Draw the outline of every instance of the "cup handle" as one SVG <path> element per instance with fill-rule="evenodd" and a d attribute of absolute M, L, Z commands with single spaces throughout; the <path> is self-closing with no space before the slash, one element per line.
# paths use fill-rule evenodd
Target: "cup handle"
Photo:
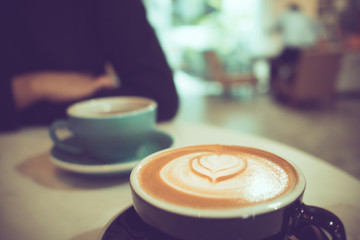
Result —
<path fill-rule="evenodd" d="M 336 215 L 329 211 L 319 207 L 304 205 L 306 204 L 301 204 L 299 208 L 297 208 L 295 219 L 295 223 L 296 229 L 301 228 L 308 226 L 315 226 L 325 231 L 331 236 L 333 240 L 346 240 L 345 229 L 341 221 Z M 321 239 L 327 239 L 325 238 L 318 238 Z"/>
<path fill-rule="evenodd" d="M 82 149 L 73 145 L 67 144 L 63 142 L 63 141 L 59 139 L 56 133 L 56 130 L 60 128 L 65 128 L 69 130 L 71 133 L 71 130 L 68 121 L 64 120 L 57 120 L 51 124 L 49 129 L 49 133 L 50 137 L 56 146 L 62 150 L 66 151 L 67 152 L 75 154 L 80 154 L 78 153 L 82 152 Z"/>

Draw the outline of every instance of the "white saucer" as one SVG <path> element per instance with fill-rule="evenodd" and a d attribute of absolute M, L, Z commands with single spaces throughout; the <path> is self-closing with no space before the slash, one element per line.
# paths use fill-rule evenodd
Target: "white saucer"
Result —
<path fill-rule="evenodd" d="M 119 159 L 119 161 L 109 163 L 105 163 L 102 161 L 86 154 L 86 153 L 75 154 L 64 151 L 55 146 L 53 146 L 50 152 L 51 157 L 51 161 L 58 167 L 64 170 L 77 173 L 88 174 L 114 174 L 125 173 L 130 172 L 135 165 L 143 158 L 147 155 L 160 150 L 170 147 L 173 143 L 173 139 L 167 134 L 163 132 L 158 131 L 154 131 L 151 137 L 149 142 L 142 146 L 141 156 L 137 155 L 126 159 Z M 73 137 L 63 140 L 69 143 L 76 141 Z"/>

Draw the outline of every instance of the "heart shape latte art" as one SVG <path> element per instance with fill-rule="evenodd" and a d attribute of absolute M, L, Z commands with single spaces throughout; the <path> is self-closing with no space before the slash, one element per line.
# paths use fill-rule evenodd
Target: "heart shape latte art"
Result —
<path fill-rule="evenodd" d="M 230 178 L 235 176 L 243 171 L 246 167 L 246 161 L 237 156 L 227 155 L 220 155 L 211 154 L 207 155 L 197 156 L 190 160 L 190 165 L 191 169 L 194 173 L 198 175 L 209 179 L 212 183 L 216 183 Z"/>

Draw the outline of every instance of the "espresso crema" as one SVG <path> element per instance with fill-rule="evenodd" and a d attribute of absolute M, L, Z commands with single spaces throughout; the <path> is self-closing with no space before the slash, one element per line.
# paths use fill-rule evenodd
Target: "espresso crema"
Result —
<path fill-rule="evenodd" d="M 158 200 L 177 205 L 187 207 L 204 209 L 225 208 L 235 208 L 252 205 L 269 201 L 284 195 L 291 191 L 296 185 L 298 180 L 298 176 L 293 166 L 281 157 L 262 150 L 238 146 L 212 145 L 203 145 L 199 146 L 192 146 L 164 151 L 154 155 L 141 167 L 137 175 L 140 186 L 148 195 Z"/>

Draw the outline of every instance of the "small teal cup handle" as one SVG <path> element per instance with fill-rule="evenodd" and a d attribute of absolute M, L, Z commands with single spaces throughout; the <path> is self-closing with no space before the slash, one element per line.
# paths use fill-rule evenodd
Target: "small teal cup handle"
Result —
<path fill-rule="evenodd" d="M 56 130 L 60 128 L 65 128 L 71 131 L 68 121 L 64 120 L 56 120 L 56 121 L 52 123 L 49 129 L 49 133 L 50 137 L 56 146 L 57 147 L 67 152 L 77 154 L 83 151 L 82 149 L 76 146 L 64 143 L 61 139 L 59 139 L 56 133 Z"/>

